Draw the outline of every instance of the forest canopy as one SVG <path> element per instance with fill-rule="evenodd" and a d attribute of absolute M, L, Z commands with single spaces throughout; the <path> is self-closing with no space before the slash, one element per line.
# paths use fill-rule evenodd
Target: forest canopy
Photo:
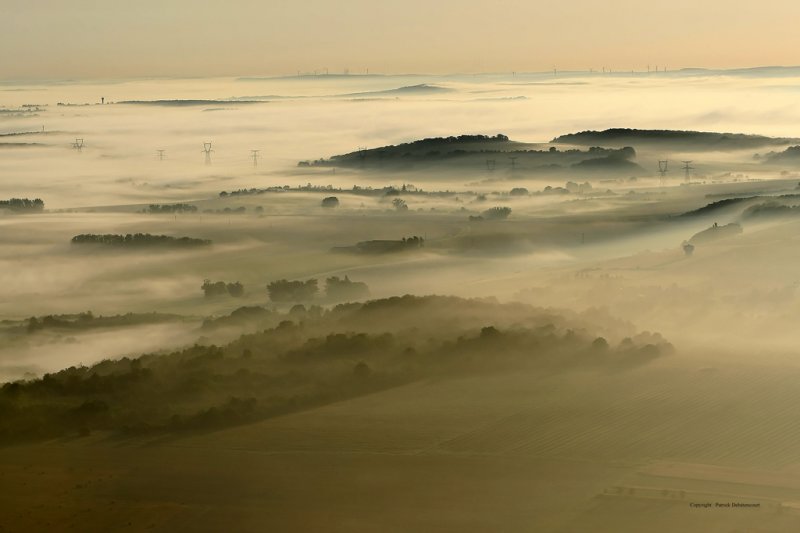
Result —
<path fill-rule="evenodd" d="M 300 306 L 286 313 L 247 311 L 247 315 L 260 322 L 259 333 L 244 335 L 224 345 L 198 344 L 171 352 L 103 361 L 91 366 L 75 366 L 35 379 L 7 383 L 0 388 L 0 442 L 87 434 L 97 429 L 122 434 L 216 429 L 313 407 L 431 377 L 557 367 L 562 369 L 596 367 L 619 371 L 638 366 L 671 352 L 672 346 L 657 334 L 645 333 L 615 340 L 598 336 L 582 318 L 563 316 L 521 304 L 501 304 L 488 300 L 469 300 L 453 297 L 424 297 L 404 296 L 311 311 Z"/>

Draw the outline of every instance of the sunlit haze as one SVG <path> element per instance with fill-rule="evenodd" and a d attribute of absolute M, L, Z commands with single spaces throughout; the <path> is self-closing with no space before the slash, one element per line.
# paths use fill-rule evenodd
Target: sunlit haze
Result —
<path fill-rule="evenodd" d="M 157 76 L 281 75 L 318 72 L 343 73 L 456 73 L 608 69 L 620 71 L 691 67 L 725 68 L 797 64 L 795 22 L 800 14 L 800 4 L 789 0 L 770 0 L 732 5 L 724 0 L 653 2 L 630 0 L 552 2 L 513 0 L 496 1 L 348 0 L 337 1 L 241 0 L 203 2 L 142 0 L 137 2 L 78 0 L 67 2 L 57 0 L 4 0 L 0 20 L 0 79 L 107 78 Z"/>

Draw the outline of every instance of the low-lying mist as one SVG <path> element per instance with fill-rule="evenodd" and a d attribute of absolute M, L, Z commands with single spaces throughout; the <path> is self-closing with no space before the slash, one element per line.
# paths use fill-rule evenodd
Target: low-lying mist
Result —
<path fill-rule="evenodd" d="M 301 301 L 273 299 L 267 286 L 278 281 L 325 284 L 332 276 L 365 286 L 356 300 L 433 294 L 521 301 L 558 310 L 612 316 L 639 329 L 662 332 L 675 345 L 741 351 L 756 344 L 786 354 L 796 340 L 792 325 L 796 309 L 793 241 L 797 176 L 791 150 L 738 148 L 722 150 L 712 145 L 691 145 L 692 135 L 663 145 L 652 134 L 639 146 L 600 149 L 549 142 L 560 134 L 615 127 L 740 132 L 794 138 L 798 111 L 786 79 L 730 79 L 720 76 L 612 76 L 569 74 L 570 79 L 550 80 L 546 76 L 404 77 L 135 81 L 106 84 L 52 83 L 3 92 L 0 104 L 11 111 L 0 116 L 0 199 L 41 198 L 35 209 L 0 209 L 0 279 L 6 298 L 0 299 L 0 317 L 19 325 L 32 318 L 88 312 L 105 317 L 155 311 L 183 316 L 189 322 L 118 328 L 8 343 L 1 352 L 8 380 L 76 364 L 194 343 L 205 334 L 186 324 L 227 316 L 241 308 L 285 313 L 295 304 L 326 307 L 343 302 L 320 291 Z M 481 142 L 417 153 L 414 165 L 383 163 L 381 147 L 432 137 L 480 133 L 537 152 L 566 163 L 558 169 L 481 146 Z M 593 154 L 624 154 L 629 167 L 607 167 L 599 174 L 573 162 Z M 203 288 L 215 283 L 240 288 L 209 297 Z M 721 237 L 714 228 L 738 223 L 742 232 Z M 671 161 L 663 180 L 658 175 L 658 161 Z M 337 165 L 333 155 L 351 154 L 348 165 Z M 245 331 L 235 326 L 227 332 L 226 342 Z M 363 150 L 371 150 L 368 164 L 358 164 Z M 709 241 L 692 237 L 711 228 Z M 205 245 L 181 247 L 174 243 L 197 241 Z"/>
<path fill-rule="evenodd" d="M 457 76 L 307 76 L 287 78 L 0 84 L 0 469 L 8 490 L 0 512 L 17 529 L 326 531 L 335 527 L 356 531 L 628 531 L 797 530 L 798 361 L 800 165 L 796 68 L 770 78 L 768 70 L 748 72 L 588 73 Z M 716 511 L 690 507 L 709 500 L 747 502 L 747 509 Z"/>

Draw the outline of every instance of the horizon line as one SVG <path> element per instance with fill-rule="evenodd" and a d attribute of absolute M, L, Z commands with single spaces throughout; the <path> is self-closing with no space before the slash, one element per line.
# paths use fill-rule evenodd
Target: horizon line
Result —
<path fill-rule="evenodd" d="M 396 73 L 376 72 L 353 73 L 349 72 L 300 72 L 293 74 L 260 74 L 214 75 L 205 76 L 199 75 L 171 76 L 147 75 L 119 77 L 76 77 L 54 78 L 18 78 L 0 79 L 0 84 L 9 85 L 43 84 L 97 83 L 106 84 L 148 80 L 156 81 L 179 80 L 231 79 L 235 81 L 254 81 L 333 78 L 369 78 L 436 77 L 445 78 L 449 77 L 532 76 L 585 75 L 614 75 L 618 76 L 693 73 L 740 73 L 769 70 L 800 70 L 800 65 L 758 65 L 758 66 L 723 68 L 695 66 L 661 70 L 597 70 L 593 68 L 579 70 L 573 69 L 560 70 L 556 68 L 544 71 L 492 71 L 470 72 L 429 73 L 400 72 Z"/>

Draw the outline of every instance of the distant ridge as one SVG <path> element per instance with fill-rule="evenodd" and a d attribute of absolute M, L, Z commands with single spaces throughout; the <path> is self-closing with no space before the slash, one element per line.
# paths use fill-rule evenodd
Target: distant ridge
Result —
<path fill-rule="evenodd" d="M 800 164 L 800 146 L 790 146 L 781 152 L 771 152 L 759 157 L 764 163 L 773 164 L 787 164 L 796 165 Z"/>
<path fill-rule="evenodd" d="M 0 133 L 0 137 L 12 137 L 17 136 L 38 135 L 46 135 L 58 133 L 63 133 L 59 131 L 45 131 L 37 130 L 35 131 L 28 131 L 16 132 Z"/>
<path fill-rule="evenodd" d="M 276 80 L 312 79 L 338 79 L 381 78 L 390 77 L 383 74 L 316 74 L 310 73 L 308 74 L 304 74 L 284 76 L 249 76 L 236 78 L 236 81 L 245 82 Z"/>
<path fill-rule="evenodd" d="M 767 146 L 776 146 L 800 143 L 800 139 L 794 138 L 777 138 L 751 134 L 707 132 L 683 130 L 647 130 L 623 128 L 613 128 L 601 131 L 590 130 L 564 135 L 554 138 L 552 142 L 558 144 L 568 144 L 586 146 L 611 146 L 611 147 L 656 145 L 689 150 L 730 150 L 751 149 Z"/>
<path fill-rule="evenodd" d="M 384 90 L 316 96 L 296 95 L 273 95 L 238 97 L 223 99 L 174 99 L 152 100 L 129 100 L 117 102 L 117 104 L 136 105 L 169 106 L 177 107 L 241 104 L 250 104 L 267 103 L 271 100 L 323 98 L 372 98 L 421 95 L 442 94 L 455 92 L 455 89 L 429 84 L 420 84 Z"/>
<path fill-rule="evenodd" d="M 173 100 L 133 100 L 116 102 L 117 104 L 138 105 L 169 106 L 181 107 L 184 106 L 196 106 L 229 104 L 257 104 L 266 102 L 255 100 L 211 100 L 189 99 L 175 99 Z"/>
<path fill-rule="evenodd" d="M 678 216 L 685 217 L 690 217 L 703 216 L 717 213 L 720 210 L 735 205 L 761 198 L 760 196 L 752 196 L 748 197 L 738 197 L 719 200 L 708 204 L 700 208 L 690 211 L 684 213 Z"/>
<path fill-rule="evenodd" d="M 338 95 L 342 97 L 358 97 L 404 95 L 414 95 L 431 94 L 455 92 L 454 89 L 428 84 L 417 84 L 419 85 L 406 86 L 393 89 L 374 91 L 354 93 Z"/>
<path fill-rule="evenodd" d="M 756 67 L 752 67 L 728 69 L 688 68 L 683 68 L 673 72 L 680 74 L 697 75 L 723 75 L 738 76 L 769 77 L 792 77 L 800 75 L 800 66 L 760 66 Z"/>

